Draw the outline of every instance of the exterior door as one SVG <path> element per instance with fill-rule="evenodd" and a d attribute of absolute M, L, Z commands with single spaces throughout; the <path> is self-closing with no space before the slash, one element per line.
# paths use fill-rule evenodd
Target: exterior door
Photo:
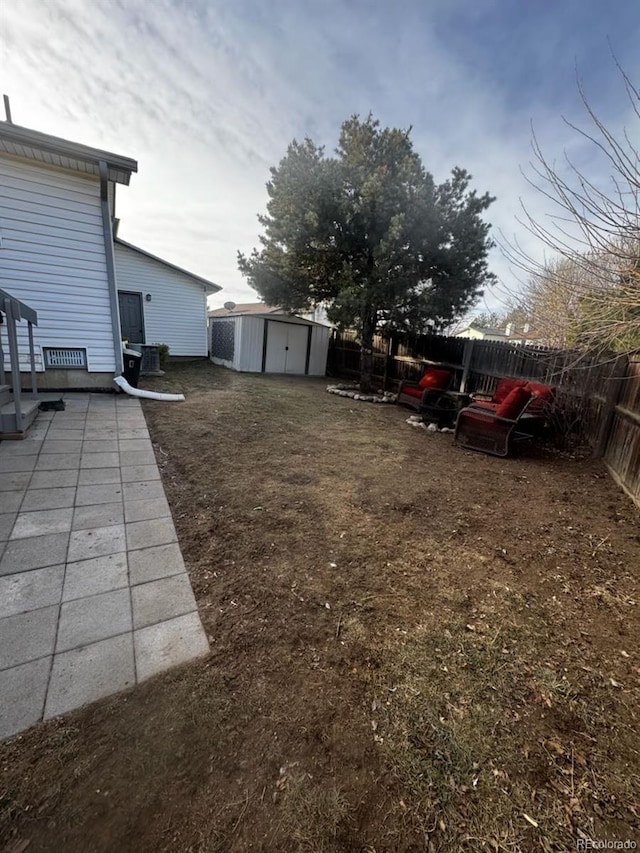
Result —
<path fill-rule="evenodd" d="M 145 343 L 143 313 L 142 298 L 142 294 L 132 292 L 118 291 L 119 308 L 121 329 L 122 338 L 127 340 L 132 343 Z"/>
<path fill-rule="evenodd" d="M 288 327 L 286 355 L 284 372 L 292 374 L 305 374 L 308 328 L 307 326 L 289 324 Z"/>
<path fill-rule="evenodd" d="M 267 332 L 267 341 L 265 365 L 264 370 L 270 373 L 284 373 L 286 368 L 287 342 L 287 323 L 271 322 L 267 321 L 266 334 Z"/>
<path fill-rule="evenodd" d="M 265 372 L 298 374 L 304 375 L 306 366 L 308 331 L 309 327 L 301 325 L 274 321 L 267 321 L 267 342 L 264 368 Z"/>

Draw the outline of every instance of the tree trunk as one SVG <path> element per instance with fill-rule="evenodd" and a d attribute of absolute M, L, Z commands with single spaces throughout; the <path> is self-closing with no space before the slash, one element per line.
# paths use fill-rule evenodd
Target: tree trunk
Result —
<path fill-rule="evenodd" d="M 360 363 L 360 391 L 364 393 L 370 393 L 372 389 L 373 351 L 373 338 L 376 327 L 376 322 L 372 311 L 366 311 L 363 318 Z"/>

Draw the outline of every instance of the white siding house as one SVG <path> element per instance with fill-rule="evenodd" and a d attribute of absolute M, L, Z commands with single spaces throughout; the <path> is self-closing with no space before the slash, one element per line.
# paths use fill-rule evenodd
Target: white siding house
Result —
<path fill-rule="evenodd" d="M 87 372 L 112 374 L 119 368 L 116 360 L 99 177 L 85 172 L 2 153 L 0 157 L 0 228 L 2 232 L 2 248 L 0 252 L 0 287 L 38 312 L 38 325 L 35 336 L 36 352 L 36 369 L 41 372 L 46 369 L 47 349 L 82 350 Z M 19 329 L 20 368 L 27 370 L 28 346 L 25 330 Z"/>
<path fill-rule="evenodd" d="M 117 238 L 115 244 L 116 273 L 119 293 L 135 294 L 139 297 L 142 314 L 142 339 L 138 343 L 163 343 L 169 345 L 171 356 L 208 356 L 207 327 L 207 295 L 221 289 L 212 283 L 179 268 Z"/>
<path fill-rule="evenodd" d="M 140 309 L 141 343 L 168 343 L 172 354 L 207 356 L 206 295 L 221 287 L 121 241 L 114 247 L 113 227 L 117 184 L 127 185 L 138 164 L 131 159 L 0 121 L 0 291 L 35 312 L 38 320 L 33 324 L 35 367 L 40 387 L 59 388 L 82 387 L 112 387 L 113 376 L 122 370 L 122 340 L 124 329 L 121 302 L 126 309 L 129 327 L 141 296 L 145 307 Z M 27 384 L 30 362 L 26 324 L 18 322 L 18 360 L 23 383 Z M 0 322 L 0 372 L 11 368 L 7 325 Z"/>
<path fill-rule="evenodd" d="M 269 311 L 261 310 L 255 313 L 236 313 L 221 310 L 210 312 L 209 317 L 211 340 L 210 345 L 211 358 L 214 363 L 240 371 L 320 376 L 325 376 L 329 340 L 331 328 L 275 309 Z"/>

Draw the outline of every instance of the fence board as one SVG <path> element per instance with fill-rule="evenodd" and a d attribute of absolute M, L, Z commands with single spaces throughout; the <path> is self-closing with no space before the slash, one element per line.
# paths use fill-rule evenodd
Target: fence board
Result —
<path fill-rule="evenodd" d="M 604 459 L 613 477 L 640 507 L 640 361 L 630 361 L 627 367 L 626 376 L 622 383 L 621 390 L 614 412 L 612 425 L 608 437 Z"/>

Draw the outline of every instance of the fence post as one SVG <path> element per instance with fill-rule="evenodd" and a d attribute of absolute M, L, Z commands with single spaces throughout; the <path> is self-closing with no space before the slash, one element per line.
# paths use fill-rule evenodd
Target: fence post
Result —
<path fill-rule="evenodd" d="M 460 386 L 460 391 L 464 393 L 466 390 L 470 372 L 471 362 L 474 345 L 474 338 L 469 338 L 465 343 L 463 358 L 463 371 Z"/>
<path fill-rule="evenodd" d="M 384 367 L 383 382 L 383 390 L 387 390 L 388 384 L 389 367 L 392 359 L 394 342 L 393 333 L 390 331 L 387 342 Z"/>
<path fill-rule="evenodd" d="M 625 355 L 617 357 L 613 366 L 612 373 L 608 380 L 603 413 L 593 451 L 593 458 L 602 458 L 605 454 L 615 414 L 616 405 L 619 399 L 623 383 L 627 375 L 628 361 Z"/>

